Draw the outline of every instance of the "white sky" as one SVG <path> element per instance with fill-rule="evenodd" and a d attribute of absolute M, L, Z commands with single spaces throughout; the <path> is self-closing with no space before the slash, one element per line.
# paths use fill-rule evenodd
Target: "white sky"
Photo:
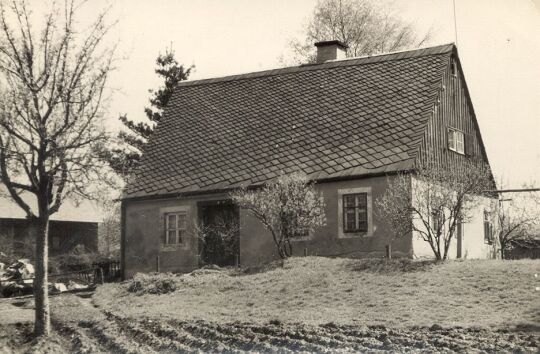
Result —
<path fill-rule="evenodd" d="M 279 58 L 287 54 L 289 41 L 299 35 L 315 4 L 315 0 L 154 0 L 117 0 L 112 2 L 112 16 L 120 19 L 110 39 L 119 39 L 121 53 L 127 57 L 118 64 L 118 69 L 111 77 L 110 85 L 115 89 L 110 105 L 110 127 L 118 127 L 117 116 L 126 112 L 131 119 L 143 119 L 143 109 L 148 103 L 148 89 L 157 87 L 160 83 L 154 72 L 156 56 L 172 45 L 179 63 L 196 65 L 196 70 L 191 76 L 192 80 L 274 68 L 279 66 Z M 458 49 L 490 162 L 498 179 L 502 178 L 515 187 L 532 180 L 540 181 L 540 0 L 456 0 Z M 401 16 L 415 22 L 421 32 L 432 26 L 434 31 L 431 45 L 455 42 L 452 0 L 396 0 L 395 4 Z M 85 17 L 92 18 L 97 10 L 106 5 L 109 0 L 92 0 L 85 8 Z"/>

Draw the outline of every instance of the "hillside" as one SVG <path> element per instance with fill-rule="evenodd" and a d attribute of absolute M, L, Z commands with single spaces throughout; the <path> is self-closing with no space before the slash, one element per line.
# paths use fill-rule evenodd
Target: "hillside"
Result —
<path fill-rule="evenodd" d="M 270 264 L 260 269 L 202 269 L 186 275 L 163 274 L 155 275 L 142 275 L 121 284 L 110 284 L 99 287 L 95 294 L 64 294 L 50 298 L 54 334 L 47 340 L 31 340 L 31 317 L 22 323 L 24 313 L 30 313 L 33 307 L 32 298 L 0 301 L 0 311 L 12 319 L 0 317 L 0 353 L 36 352 L 43 353 L 157 353 L 165 352 L 188 353 L 236 353 L 253 352 L 276 353 L 314 352 L 327 353 L 394 352 L 536 352 L 540 346 L 539 280 L 535 276 L 540 270 L 540 261 L 452 261 L 436 264 L 429 262 L 333 259 L 306 257 Z"/>
<path fill-rule="evenodd" d="M 139 291 L 134 293 L 127 291 L 134 281 L 121 284 L 109 284 L 98 289 L 93 301 L 100 307 L 123 316 L 166 318 L 173 320 L 201 320 L 223 323 L 242 320 L 260 324 L 272 320 L 286 323 L 298 323 L 317 325 L 330 322 L 342 325 L 382 325 L 392 327 L 429 326 L 436 325 L 494 328 L 532 327 L 540 325 L 540 291 L 535 290 L 540 282 L 534 275 L 540 273 L 540 262 L 531 260 L 515 261 L 454 261 L 438 264 L 395 260 L 389 264 L 382 260 L 369 261 L 315 257 L 291 258 L 282 264 L 278 262 L 254 274 L 227 270 L 200 270 L 188 275 L 164 275 L 137 278 Z M 176 291 L 167 294 L 157 295 L 144 293 L 144 288 L 156 283 L 174 284 Z"/>

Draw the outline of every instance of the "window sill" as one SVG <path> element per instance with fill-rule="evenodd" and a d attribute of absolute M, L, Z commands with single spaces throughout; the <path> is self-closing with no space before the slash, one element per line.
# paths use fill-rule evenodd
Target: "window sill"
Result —
<path fill-rule="evenodd" d="M 465 153 L 464 152 L 460 152 L 456 150 L 449 148 L 447 149 L 452 152 L 460 155 L 465 156 Z"/>
<path fill-rule="evenodd" d="M 162 252 L 173 252 L 179 250 L 187 250 L 189 249 L 188 245 L 184 244 L 162 244 L 164 243 L 160 244 L 160 248 L 159 251 Z"/>
<path fill-rule="evenodd" d="M 367 232 L 347 232 L 342 234 L 337 238 L 343 239 L 360 238 L 366 238 L 371 237 L 374 235 Z"/>

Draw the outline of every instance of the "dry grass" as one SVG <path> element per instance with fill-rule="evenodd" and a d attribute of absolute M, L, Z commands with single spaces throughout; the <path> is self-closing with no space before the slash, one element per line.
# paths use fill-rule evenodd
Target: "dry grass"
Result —
<path fill-rule="evenodd" d="M 534 290 L 540 283 L 533 275 L 540 272 L 540 261 L 527 260 L 517 261 L 451 261 L 439 264 L 398 261 L 393 262 L 308 257 L 290 259 L 282 264 L 277 263 L 253 274 L 234 273 L 230 271 L 199 271 L 194 274 L 175 277 L 177 291 L 162 295 L 143 294 L 137 295 L 128 292 L 129 283 L 104 285 L 97 290 L 94 301 L 100 308 L 128 317 L 144 317 L 187 321 L 200 319 L 220 323 L 239 321 L 262 323 L 272 320 L 288 323 L 320 324 L 332 322 L 337 324 L 382 325 L 392 327 L 429 326 L 436 324 L 447 326 L 474 326 L 500 328 L 522 326 L 538 326 L 540 322 L 539 292 Z"/>

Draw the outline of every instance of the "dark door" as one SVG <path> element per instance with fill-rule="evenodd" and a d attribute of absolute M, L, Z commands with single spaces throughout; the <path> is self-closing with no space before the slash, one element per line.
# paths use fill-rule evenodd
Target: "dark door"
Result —
<path fill-rule="evenodd" d="M 220 201 L 218 202 L 207 202 L 199 204 L 200 225 L 199 248 L 201 265 L 210 264 L 214 264 L 220 266 L 229 266 L 236 265 L 239 261 L 239 216 L 238 207 L 227 201 Z"/>
<path fill-rule="evenodd" d="M 458 221 L 456 227 L 457 235 L 456 240 L 457 238 L 457 253 L 456 258 L 462 258 L 463 238 L 463 226 L 461 221 Z"/>

